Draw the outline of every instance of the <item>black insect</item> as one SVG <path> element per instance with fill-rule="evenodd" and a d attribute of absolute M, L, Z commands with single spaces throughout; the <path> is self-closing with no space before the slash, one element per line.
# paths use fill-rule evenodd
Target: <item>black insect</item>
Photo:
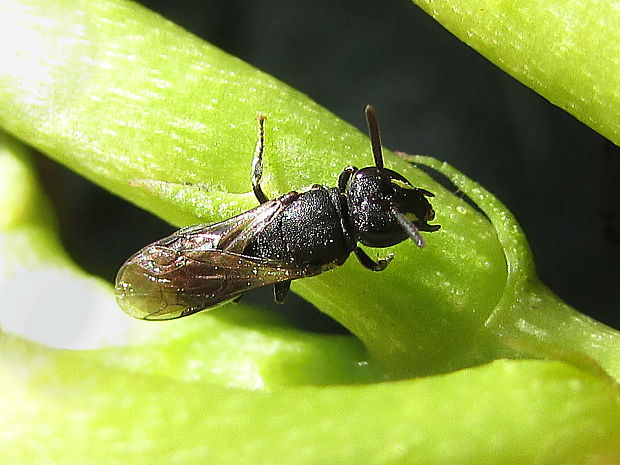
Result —
<path fill-rule="evenodd" d="M 264 134 L 265 117 L 259 116 L 259 135 L 252 167 L 252 188 L 260 205 L 249 211 L 219 223 L 186 227 L 161 240 L 148 245 L 128 259 L 118 272 L 116 283 L 117 300 L 122 309 L 133 317 L 149 320 L 162 320 L 182 317 L 237 298 L 250 289 L 273 284 L 275 301 L 283 304 L 292 280 L 316 275 L 343 264 L 352 251 L 364 267 L 374 271 L 384 270 L 393 257 L 393 253 L 375 262 L 357 244 L 379 248 L 392 246 L 410 237 L 419 248 L 426 244 L 418 231 L 437 231 L 441 226 L 427 224 L 436 216 L 426 197 L 433 197 L 431 192 L 412 186 L 402 175 L 383 167 L 381 140 L 374 109 L 368 105 L 365 110 L 376 166 L 359 169 L 347 166 L 340 175 L 337 187 L 332 188 L 316 185 L 304 192 L 290 192 L 272 200 L 268 199 L 260 185 L 263 170 Z"/>

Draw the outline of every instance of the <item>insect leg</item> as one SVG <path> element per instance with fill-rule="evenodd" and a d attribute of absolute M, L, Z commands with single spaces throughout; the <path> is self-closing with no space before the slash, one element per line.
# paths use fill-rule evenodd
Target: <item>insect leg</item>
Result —
<path fill-rule="evenodd" d="M 290 281 L 286 281 L 284 282 L 274 283 L 274 299 L 276 303 L 280 304 L 284 304 L 285 300 L 290 288 Z"/>
<path fill-rule="evenodd" d="M 252 171 L 251 175 L 253 190 L 257 199 L 261 204 L 267 202 L 268 199 L 262 190 L 260 183 L 263 172 L 263 155 L 265 146 L 264 143 L 264 122 L 266 118 L 264 115 L 259 115 L 257 119 L 259 123 L 258 139 L 252 164 Z"/>
<path fill-rule="evenodd" d="M 345 193 L 347 185 L 350 179 L 358 170 L 356 167 L 351 166 L 347 166 L 341 173 L 338 180 L 338 188 L 340 192 Z"/>
<path fill-rule="evenodd" d="M 377 262 L 376 262 L 370 257 L 359 247 L 354 250 L 356 256 L 361 264 L 365 267 L 373 271 L 383 271 L 394 257 L 394 254 L 390 253 L 387 257 L 383 258 L 379 258 Z"/>

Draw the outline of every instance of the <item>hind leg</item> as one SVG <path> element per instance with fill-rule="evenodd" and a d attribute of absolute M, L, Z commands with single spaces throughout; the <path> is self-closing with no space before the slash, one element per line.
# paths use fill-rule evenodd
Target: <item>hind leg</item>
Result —
<path fill-rule="evenodd" d="M 264 115 L 259 115 L 257 119 L 259 123 L 258 139 L 252 164 L 252 170 L 251 175 L 253 191 L 260 204 L 267 202 L 269 200 L 261 188 L 260 183 L 263 172 L 263 155 L 265 146 L 264 139 L 264 122 L 266 118 Z"/>

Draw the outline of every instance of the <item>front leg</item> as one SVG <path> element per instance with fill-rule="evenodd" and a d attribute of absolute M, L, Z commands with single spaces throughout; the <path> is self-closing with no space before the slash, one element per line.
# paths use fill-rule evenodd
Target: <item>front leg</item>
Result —
<path fill-rule="evenodd" d="M 361 264 L 368 269 L 375 271 L 383 271 L 388 265 L 394 257 L 394 253 L 390 253 L 387 257 L 383 258 L 379 258 L 377 262 L 376 262 L 364 252 L 365 251 L 358 246 L 354 251 L 356 256 Z"/>
<path fill-rule="evenodd" d="M 260 184 L 263 172 L 263 155 L 265 146 L 264 137 L 264 122 L 266 118 L 264 115 L 259 115 L 257 119 L 259 123 L 258 139 L 252 164 L 252 170 L 251 175 L 253 190 L 258 201 L 262 204 L 269 200 L 262 190 Z"/>

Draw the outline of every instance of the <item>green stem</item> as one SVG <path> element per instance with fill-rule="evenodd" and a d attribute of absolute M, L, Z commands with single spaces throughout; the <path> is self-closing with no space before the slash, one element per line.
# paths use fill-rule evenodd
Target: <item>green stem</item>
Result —
<path fill-rule="evenodd" d="M 544 97 L 616 143 L 620 144 L 620 66 L 618 45 L 620 41 L 620 9 L 614 0 L 547 0 L 543 1 L 519 0 L 504 1 L 468 0 L 437 1 L 431 0 L 412 0 L 451 32 L 499 67 Z"/>
<path fill-rule="evenodd" d="M 581 365 L 598 365 L 611 377 L 620 383 L 620 333 L 609 327 L 580 313 L 560 300 L 536 278 L 533 258 L 523 232 L 513 216 L 500 201 L 478 184 L 463 175 L 450 165 L 429 157 L 401 155 L 406 159 L 429 166 L 444 174 L 461 190 L 477 203 L 493 223 L 506 256 L 508 275 L 502 297 L 484 324 L 485 337 L 480 338 L 481 345 L 478 349 L 481 353 L 488 352 L 494 357 L 515 355 L 520 352 L 529 355 L 555 358 Z M 495 342 L 484 348 L 494 338 Z"/>
<path fill-rule="evenodd" d="M 402 464 L 472 465 L 561 463 L 565 465 L 583 465 L 589 463 L 616 463 L 620 458 L 620 407 L 617 389 L 604 379 L 560 362 L 498 360 L 492 364 L 445 375 L 396 382 L 348 386 L 300 387 L 258 391 L 226 389 L 206 383 L 186 382 L 108 369 L 75 353 L 55 352 L 0 335 L 0 384 L 8 387 L 0 398 L 0 444 L 8 464 L 40 463 L 43 458 L 50 463 L 83 464 L 207 463 L 212 464 L 316 464 L 369 465 Z"/>
<path fill-rule="evenodd" d="M 577 311 L 563 302 L 538 280 L 527 281 L 519 296 L 511 306 L 496 313 L 488 320 L 486 329 L 495 334 L 509 347 L 529 355 L 560 360 L 597 372 L 603 371 L 620 383 L 620 334 L 615 330 Z"/>

